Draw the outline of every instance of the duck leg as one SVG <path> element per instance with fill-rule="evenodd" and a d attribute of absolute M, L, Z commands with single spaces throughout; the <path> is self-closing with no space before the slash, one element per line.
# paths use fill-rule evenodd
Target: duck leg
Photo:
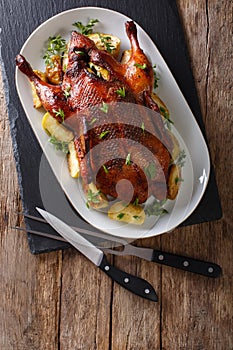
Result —
<path fill-rule="evenodd" d="M 62 89 L 60 85 L 52 85 L 45 82 L 40 79 L 34 72 L 30 65 L 23 56 L 19 54 L 16 57 L 16 64 L 22 73 L 26 75 L 29 79 L 35 86 L 38 95 L 44 108 L 55 118 L 60 122 L 63 122 L 66 118 L 70 116 L 72 112 L 67 104 L 67 100 Z"/>
<path fill-rule="evenodd" d="M 128 61 L 123 65 L 123 69 L 125 72 L 125 78 L 127 82 L 133 90 L 138 97 L 141 102 L 143 101 L 143 93 L 146 91 L 150 93 L 152 92 L 154 77 L 153 69 L 151 63 L 140 47 L 138 40 L 137 33 L 137 29 L 135 23 L 132 21 L 126 23 L 126 32 L 131 44 L 131 55 Z"/>
<path fill-rule="evenodd" d="M 126 32 L 131 44 L 131 55 L 129 59 L 126 63 L 122 64 L 115 60 L 110 54 L 106 52 L 93 49 L 89 52 L 90 57 L 90 61 L 98 65 L 107 69 L 110 73 L 111 78 L 121 80 L 125 82 L 129 87 L 134 94 L 139 104 L 143 104 L 144 99 L 143 94 L 144 91 L 152 92 L 154 77 L 152 65 L 140 47 L 137 36 L 137 31 L 135 23 L 132 21 L 128 21 L 130 22 L 126 22 Z"/>

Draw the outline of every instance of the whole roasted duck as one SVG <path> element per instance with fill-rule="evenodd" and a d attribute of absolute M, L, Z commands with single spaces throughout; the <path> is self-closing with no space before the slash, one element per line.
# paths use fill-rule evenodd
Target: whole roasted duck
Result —
<path fill-rule="evenodd" d="M 160 200 L 167 198 L 167 185 L 171 161 L 172 140 L 164 125 L 162 117 L 158 106 L 151 97 L 154 81 L 154 75 L 152 65 L 138 44 L 137 31 L 134 22 L 126 22 L 126 32 L 131 44 L 131 52 L 129 60 L 125 63 L 119 63 L 110 53 L 98 49 L 93 41 L 86 36 L 74 31 L 68 46 L 68 64 L 60 85 L 53 85 L 42 81 L 22 55 L 17 55 L 16 63 L 19 68 L 34 84 L 43 106 L 52 116 L 75 132 L 75 146 L 80 165 L 80 172 L 85 189 L 89 183 L 94 183 L 103 194 L 131 202 L 144 203 L 151 194 Z M 106 79 L 98 76 L 90 70 L 90 62 L 109 71 Z M 63 118 L 57 114 L 58 110 L 63 111 Z"/>

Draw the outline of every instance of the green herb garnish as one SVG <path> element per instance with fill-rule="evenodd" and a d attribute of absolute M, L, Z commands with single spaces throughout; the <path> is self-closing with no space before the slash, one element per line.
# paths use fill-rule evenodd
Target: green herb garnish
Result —
<path fill-rule="evenodd" d="M 108 107 L 109 107 L 107 103 L 103 102 L 102 105 L 103 106 L 99 109 L 105 113 L 108 113 Z"/>
<path fill-rule="evenodd" d="M 101 78 L 101 72 L 97 70 L 96 73 L 97 77 Z"/>
<path fill-rule="evenodd" d="M 141 128 L 144 134 L 145 129 L 145 125 L 144 122 L 142 122 L 141 127 Z"/>
<path fill-rule="evenodd" d="M 170 119 L 169 112 L 163 107 L 161 107 L 159 108 L 162 115 L 166 120 L 168 128 L 170 129 L 170 124 L 174 124 L 174 122 Z"/>
<path fill-rule="evenodd" d="M 136 220 L 139 220 L 141 217 L 137 215 L 135 215 L 132 217 Z"/>
<path fill-rule="evenodd" d="M 106 166 L 104 165 L 102 166 L 106 174 L 108 174 L 109 171 L 108 170 Z"/>
<path fill-rule="evenodd" d="M 82 51 L 78 50 L 74 50 L 75 54 L 83 56 L 86 54 Z"/>
<path fill-rule="evenodd" d="M 93 33 L 93 28 L 95 24 L 99 22 L 99 20 L 97 19 L 90 19 L 90 21 L 86 24 L 88 25 L 83 25 L 81 21 L 80 23 L 79 21 L 72 24 L 74 26 L 78 28 L 81 34 L 85 35 L 89 35 L 89 34 Z"/>
<path fill-rule="evenodd" d="M 64 91 L 64 95 L 67 99 L 70 95 L 71 86 L 67 86 L 67 87 Z"/>
<path fill-rule="evenodd" d="M 58 140 L 55 136 L 51 136 L 49 140 L 50 143 L 54 145 L 56 150 L 59 150 L 66 154 L 70 153 L 69 152 L 68 145 L 70 143 Z"/>
<path fill-rule="evenodd" d="M 180 182 L 185 181 L 181 178 L 177 177 L 175 179 L 175 184 L 179 184 L 177 183 Z"/>
<path fill-rule="evenodd" d="M 111 131 L 107 130 L 105 131 L 104 131 L 100 134 L 99 139 L 102 139 Z"/>
<path fill-rule="evenodd" d="M 151 216 L 152 215 L 156 216 L 160 216 L 164 214 L 168 213 L 166 209 L 163 208 L 164 203 L 165 205 L 166 200 L 160 201 L 154 200 L 154 202 L 150 205 L 149 205 L 145 208 L 145 212 L 147 216 Z"/>
<path fill-rule="evenodd" d="M 133 65 L 143 70 L 147 68 L 147 64 L 145 62 L 143 65 L 139 63 L 136 63 Z"/>
<path fill-rule="evenodd" d="M 176 164 L 180 166 L 181 167 L 183 167 L 185 163 L 185 161 L 186 155 L 184 150 L 183 150 L 179 152 L 178 158 Z"/>
<path fill-rule="evenodd" d="M 117 216 L 117 218 L 121 220 L 124 216 L 126 214 L 122 213 L 119 213 Z"/>
<path fill-rule="evenodd" d="M 93 125 L 96 121 L 98 119 L 94 117 L 89 123 L 89 125 Z"/>
<path fill-rule="evenodd" d="M 153 68 L 154 76 L 154 88 L 155 90 L 158 86 L 158 81 L 160 80 L 158 76 L 157 77 L 157 73 L 155 69 L 156 69 L 156 64 L 154 64 L 152 68 Z"/>
<path fill-rule="evenodd" d="M 100 199 L 99 196 L 101 192 L 100 190 L 96 192 L 94 192 L 90 189 L 88 189 L 87 196 L 87 200 L 86 205 L 89 209 L 90 205 L 88 204 L 93 203 L 95 204 L 100 203 Z"/>
<path fill-rule="evenodd" d="M 89 66 L 93 73 L 96 74 L 97 77 L 101 78 L 101 72 L 98 70 L 97 70 L 95 65 L 91 62 L 89 62 Z"/>
<path fill-rule="evenodd" d="M 105 47 L 107 52 L 111 53 L 113 52 L 115 48 L 114 45 L 110 44 L 112 43 L 108 41 L 112 39 L 111 38 L 110 36 L 104 36 L 100 34 L 98 34 L 101 42 Z"/>
<path fill-rule="evenodd" d="M 139 198 L 137 197 L 132 204 L 136 206 L 140 205 L 139 204 Z"/>
<path fill-rule="evenodd" d="M 126 159 L 125 163 L 126 165 L 130 165 L 131 163 L 131 159 L 130 161 L 131 156 L 130 153 L 128 153 Z"/>
<path fill-rule="evenodd" d="M 149 179 L 153 179 L 156 176 L 157 172 L 156 167 L 154 162 L 152 162 L 144 168 L 145 173 L 146 175 Z"/>
<path fill-rule="evenodd" d="M 53 61 L 52 63 L 51 57 L 55 55 L 60 55 L 64 53 L 67 49 L 67 47 L 66 40 L 61 37 L 61 35 L 56 36 L 50 37 L 49 36 L 48 42 L 47 49 L 43 57 L 44 60 L 46 65 L 50 65 L 53 66 Z"/>
<path fill-rule="evenodd" d="M 118 95 L 122 96 L 120 97 L 125 97 L 126 95 L 125 87 L 124 87 L 122 88 L 121 88 L 116 91 Z"/>
<path fill-rule="evenodd" d="M 65 114 L 63 110 L 59 108 L 59 110 L 54 110 L 56 109 L 51 110 L 53 111 L 54 114 L 55 112 L 56 117 L 61 117 L 62 121 L 63 122 L 64 122 Z"/>

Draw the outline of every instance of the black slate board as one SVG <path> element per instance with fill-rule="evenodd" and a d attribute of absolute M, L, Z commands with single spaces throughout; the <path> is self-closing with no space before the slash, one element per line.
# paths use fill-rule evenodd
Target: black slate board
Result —
<path fill-rule="evenodd" d="M 93 6 L 104 7 L 121 12 L 135 20 L 150 36 L 157 46 L 171 70 L 192 110 L 204 134 L 204 128 L 186 47 L 176 5 L 175 0 L 150 0 L 146 1 L 140 0 L 68 0 L 61 1 L 31 0 L 19 0 L 15 2 L 11 0 L 0 0 L 1 23 L 2 31 L 0 32 L 1 46 L 1 62 L 3 71 L 13 145 L 24 211 L 33 215 L 37 214 L 35 210 L 36 206 L 43 207 L 39 186 L 39 171 L 42 162 L 47 179 L 47 187 L 44 191 L 51 191 L 57 194 L 57 201 L 63 203 L 61 212 L 55 212 L 63 219 L 78 226 L 91 228 L 91 226 L 78 217 L 71 211 L 68 203 L 46 161 L 41 162 L 42 152 L 28 123 L 17 94 L 14 81 L 15 67 L 14 59 L 27 38 L 36 27 L 55 14 L 73 8 L 85 6 Z M 197 209 L 182 225 L 186 225 L 219 219 L 221 215 L 221 208 L 214 173 L 212 168 L 209 184 L 205 194 Z M 69 245 L 64 243 L 46 239 L 29 234 L 29 246 L 32 253 L 39 253 L 68 247 Z M 28 229 L 47 231 L 54 234 L 53 230 L 46 225 L 26 219 L 26 224 Z"/>

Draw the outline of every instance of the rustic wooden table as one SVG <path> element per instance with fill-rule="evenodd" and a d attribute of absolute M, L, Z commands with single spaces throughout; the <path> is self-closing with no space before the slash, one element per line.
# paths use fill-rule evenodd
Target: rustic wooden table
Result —
<path fill-rule="evenodd" d="M 170 350 L 233 350 L 232 321 L 233 309 L 232 305 L 233 285 L 232 273 L 233 243 L 230 229 L 232 225 L 232 184 L 230 178 L 230 167 L 232 160 L 231 106 L 232 108 L 232 13 L 233 8 L 231 0 L 177 0 L 178 5 L 185 32 L 210 150 L 215 171 L 223 210 L 223 218 L 218 221 L 180 228 L 159 237 L 140 241 L 142 245 L 161 248 L 171 252 L 189 255 L 205 260 L 214 261 L 222 266 L 223 274 L 221 278 L 214 280 L 146 262 L 134 257 L 115 258 L 115 264 L 129 272 L 138 274 L 152 283 L 159 295 L 159 303 L 153 303 L 142 299 L 131 294 L 112 282 L 74 249 L 38 255 L 30 255 L 26 235 L 14 232 L 10 226 L 23 225 L 16 213 L 21 210 L 21 204 L 13 155 L 2 82 L 0 90 L 0 141 L 1 145 L 0 152 L 1 214 L 0 293 L 1 297 L 0 314 L 0 350 L 70 349 L 101 350 L 113 349 Z"/>

